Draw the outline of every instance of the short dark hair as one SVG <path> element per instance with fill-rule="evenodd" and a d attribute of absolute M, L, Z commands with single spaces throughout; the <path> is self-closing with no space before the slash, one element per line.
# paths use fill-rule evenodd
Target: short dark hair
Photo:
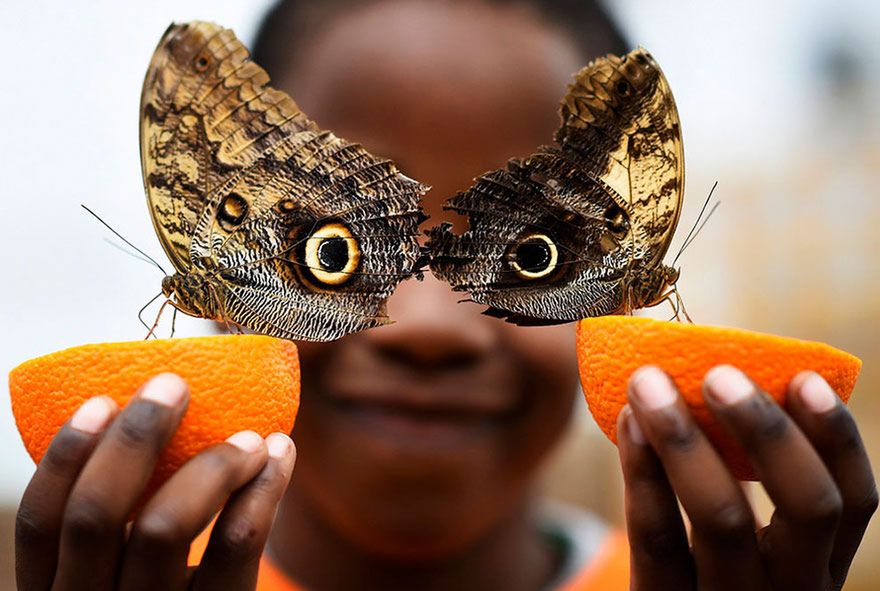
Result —
<path fill-rule="evenodd" d="M 263 17 L 252 46 L 252 58 L 273 76 L 278 76 L 293 52 L 294 60 L 300 43 L 308 40 L 310 31 L 320 30 L 329 18 L 342 11 L 365 5 L 364 0 L 279 0 Z M 629 50 L 629 43 L 600 0 L 483 0 L 490 4 L 503 5 L 519 4 L 531 7 L 546 18 L 548 23 L 567 33 L 576 47 L 583 55 L 585 63 L 592 58 L 609 53 L 620 55 Z"/>

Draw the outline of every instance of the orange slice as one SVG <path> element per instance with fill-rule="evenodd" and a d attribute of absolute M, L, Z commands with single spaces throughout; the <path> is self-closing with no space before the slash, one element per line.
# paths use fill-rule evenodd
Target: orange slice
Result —
<path fill-rule="evenodd" d="M 9 372 L 9 387 L 13 413 L 26 448 L 36 463 L 40 461 L 55 434 L 85 400 L 96 395 L 108 395 L 123 407 L 142 384 L 158 373 L 173 371 L 188 382 L 191 393 L 189 407 L 178 430 L 160 456 L 146 496 L 160 486 L 173 472 L 206 447 L 222 441 L 235 432 L 250 429 L 264 436 L 276 431 L 291 433 L 299 405 L 300 372 L 296 346 L 292 342 L 259 335 L 235 335 L 192 338 L 94 344 L 75 347 L 26 361 Z"/>
<path fill-rule="evenodd" d="M 647 318 L 624 316 L 607 316 L 579 321 L 577 332 L 577 352 L 582 385 L 590 411 L 602 430 L 612 441 L 616 443 L 616 422 L 619 412 L 626 403 L 627 382 L 637 368 L 649 364 L 658 366 L 671 376 L 698 423 L 737 477 L 742 480 L 755 480 L 755 474 L 742 448 L 714 418 L 702 398 L 702 382 L 706 373 L 715 365 L 728 364 L 738 367 L 780 404 L 784 404 L 788 383 L 801 370 L 811 370 L 821 374 L 845 403 L 850 399 L 862 362 L 854 356 L 825 344 L 736 329 L 659 321 Z"/>

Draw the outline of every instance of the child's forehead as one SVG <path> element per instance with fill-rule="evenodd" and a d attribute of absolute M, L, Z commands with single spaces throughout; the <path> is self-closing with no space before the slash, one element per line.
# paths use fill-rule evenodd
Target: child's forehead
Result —
<path fill-rule="evenodd" d="M 372 151 L 394 159 L 405 173 L 433 187 L 423 204 L 434 219 L 447 219 L 439 210 L 446 198 L 467 186 L 475 176 L 502 165 L 510 157 L 529 154 L 538 145 L 549 142 L 558 124 L 558 107 L 560 94 L 583 63 L 580 54 L 566 36 L 534 15 L 505 5 L 416 1 L 412 2 L 377 1 L 353 11 L 344 11 L 327 21 L 327 26 L 307 41 L 281 78 L 281 87 L 292 94 L 305 112 L 325 127 L 363 143 Z"/>
<path fill-rule="evenodd" d="M 460 74 L 478 69 L 484 79 L 506 65 L 515 64 L 521 68 L 544 64 L 548 61 L 566 61 L 566 77 L 581 65 L 583 60 L 568 34 L 542 17 L 530 3 L 442 2 L 423 0 L 378 0 L 353 7 L 325 12 L 320 27 L 314 27 L 299 43 L 288 36 L 287 47 L 297 51 L 287 63 L 306 72 L 327 66 L 342 67 L 347 63 L 370 64 L 382 72 L 407 66 L 436 68 L 438 76 L 456 72 Z"/>
<path fill-rule="evenodd" d="M 563 34 L 518 14 L 493 19 L 494 11 L 504 15 L 504 7 L 491 6 L 478 10 L 470 9 L 473 3 L 425 2 L 406 3 L 378 2 L 350 13 L 341 14 L 303 48 L 282 78 L 282 87 L 292 93 L 305 111 L 318 120 L 344 113 L 369 113 L 372 118 L 394 115 L 395 123 L 403 123 L 407 115 L 429 128 L 442 121 L 440 132 L 460 125 L 459 116 L 470 114 L 483 120 L 505 118 L 509 125 L 539 119 L 543 134 L 539 141 L 547 141 L 542 113 L 547 112 L 554 127 L 559 94 L 582 64 L 578 52 Z M 537 100 L 540 105 L 536 115 L 529 102 Z"/>

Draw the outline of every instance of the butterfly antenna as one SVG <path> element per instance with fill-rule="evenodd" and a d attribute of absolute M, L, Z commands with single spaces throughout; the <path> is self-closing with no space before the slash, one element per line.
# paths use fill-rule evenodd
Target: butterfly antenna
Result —
<path fill-rule="evenodd" d="M 706 217 L 697 229 L 693 237 L 682 246 L 683 249 L 689 246 L 693 243 L 706 224 L 709 220 L 720 204 L 720 202 L 715 204 L 709 212 Z"/>
<path fill-rule="evenodd" d="M 720 201 L 716 202 L 709 211 L 704 220 L 703 217 L 718 184 L 717 180 L 713 185 L 706 199 L 694 224 L 686 237 L 673 261 L 671 266 L 674 268 L 678 260 L 684 251 L 693 241 L 714 213 L 720 204 Z"/>
<path fill-rule="evenodd" d="M 116 249 L 122 253 L 133 258 L 133 259 L 152 265 L 152 261 L 151 261 L 128 249 L 121 245 L 117 242 L 109 238 L 105 237 L 103 240 L 106 244 Z"/>
<path fill-rule="evenodd" d="M 149 262 L 155 265 L 166 277 L 168 274 L 162 267 L 160 264 L 147 254 L 127 240 L 94 212 L 84 204 L 80 205 L 84 209 L 115 235 L 118 238 L 145 258 Z"/>

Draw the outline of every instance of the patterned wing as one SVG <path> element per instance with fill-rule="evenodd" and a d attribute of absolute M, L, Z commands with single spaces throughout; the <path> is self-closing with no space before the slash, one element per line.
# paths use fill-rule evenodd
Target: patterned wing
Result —
<path fill-rule="evenodd" d="M 266 149 L 285 136 L 316 128 L 289 96 L 268 86 L 269 78 L 264 70 L 249 60 L 249 53 L 231 31 L 210 23 L 196 22 L 170 25 L 155 51 L 146 75 L 142 91 L 140 138 L 142 169 L 148 202 L 155 229 L 166 252 L 179 272 L 190 270 L 189 247 L 198 220 L 203 212 L 206 197 L 232 175 L 254 163 Z"/>
<path fill-rule="evenodd" d="M 431 272 L 452 284 L 455 290 L 468 291 L 474 301 L 491 306 L 486 312 L 519 324 L 550 324 L 617 312 L 624 308 L 629 291 L 645 270 L 658 265 L 667 249 L 680 212 L 683 169 L 679 121 L 670 90 L 657 64 L 645 50 L 637 50 L 623 57 L 607 56 L 580 70 L 561 104 L 562 124 L 556 135 L 556 145 L 540 147 L 530 158 L 511 160 L 505 168 L 480 176 L 471 188 L 451 199 L 446 207 L 468 216 L 470 227 L 462 236 L 455 236 L 446 225 L 430 230 Z"/>
<path fill-rule="evenodd" d="M 189 256 L 215 274 L 223 288 L 224 316 L 261 333 L 301 340 L 331 340 L 352 332 L 387 323 L 384 304 L 398 283 L 420 268 L 422 255 L 417 239 L 419 224 L 425 219 L 417 205 L 426 187 L 400 174 L 390 161 L 378 159 L 362 148 L 324 131 L 307 131 L 278 142 L 242 175 L 234 178 L 218 190 L 197 228 Z"/>
<path fill-rule="evenodd" d="M 592 162 L 603 162 L 599 178 L 610 187 L 627 216 L 630 230 L 626 239 L 631 245 L 626 258 L 644 267 L 654 267 L 661 262 L 670 244 L 681 212 L 684 182 L 684 161 L 679 116 L 668 82 L 653 57 L 642 48 L 622 57 L 610 55 L 593 63 L 580 71 L 562 102 L 561 113 L 563 124 L 557 132 L 556 140 L 564 149 Z"/>
<path fill-rule="evenodd" d="M 482 175 L 471 188 L 450 200 L 450 208 L 469 217 L 470 229 L 461 236 L 455 236 L 446 225 L 430 230 L 431 272 L 454 285 L 454 289 L 469 292 L 473 300 L 491 306 L 487 313 L 521 324 L 540 324 L 569 321 L 578 318 L 585 303 L 602 313 L 615 309 L 613 287 L 620 274 L 613 266 L 603 264 L 608 246 L 605 237 L 604 212 L 616 205 L 614 199 L 586 168 L 576 166 L 557 148 L 545 147 L 526 159 L 509 161 L 508 167 Z"/>
<path fill-rule="evenodd" d="M 262 333 L 291 339 L 327 340 L 385 322 L 384 302 L 398 283 L 416 271 L 422 259 L 416 236 L 423 216 L 417 203 L 426 188 L 399 173 L 393 164 L 319 128 L 304 115 L 289 96 L 268 86 L 268 74 L 250 60 L 248 52 L 231 31 L 206 22 L 171 25 L 157 48 L 146 77 L 142 99 L 141 144 L 144 179 L 154 224 L 164 248 L 180 273 L 195 273 L 207 277 L 221 317 Z"/>

